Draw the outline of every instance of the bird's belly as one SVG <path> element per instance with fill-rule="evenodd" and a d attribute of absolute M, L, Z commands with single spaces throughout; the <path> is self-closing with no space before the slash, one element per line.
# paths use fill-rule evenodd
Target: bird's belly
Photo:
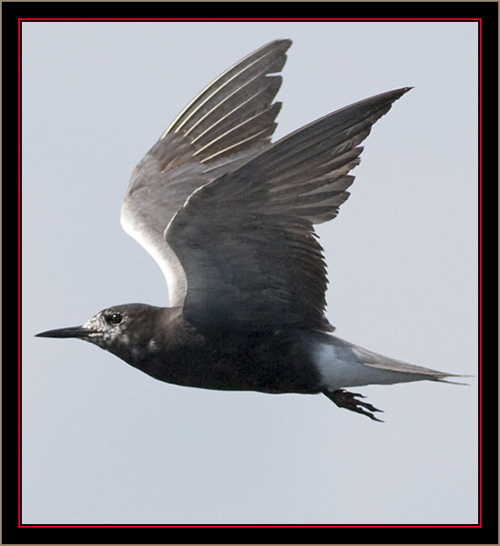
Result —
<path fill-rule="evenodd" d="M 160 380 L 179 385 L 218 390 L 251 390 L 270 393 L 319 393 L 319 375 L 310 357 L 299 342 L 296 335 L 255 335 L 243 343 L 236 344 L 236 350 L 229 350 L 230 343 L 222 344 L 222 347 L 204 347 L 198 351 L 181 352 L 177 355 L 171 355 L 166 359 L 160 359 L 154 362 L 150 361 L 147 366 L 141 367 L 143 371 Z"/>

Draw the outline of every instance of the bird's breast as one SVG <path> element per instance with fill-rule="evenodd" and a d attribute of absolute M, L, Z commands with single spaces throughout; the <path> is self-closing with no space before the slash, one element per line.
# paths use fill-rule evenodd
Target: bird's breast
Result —
<path fill-rule="evenodd" d="M 151 342 L 146 353 L 133 365 L 159 380 L 179 385 L 220 390 L 251 390 L 272 393 L 284 393 L 288 392 L 307 393 L 318 392 L 319 376 L 300 331 L 289 330 L 252 333 L 221 333 L 201 336 L 197 334 L 196 339 L 187 339 L 181 345 L 163 348 L 157 343 Z"/>

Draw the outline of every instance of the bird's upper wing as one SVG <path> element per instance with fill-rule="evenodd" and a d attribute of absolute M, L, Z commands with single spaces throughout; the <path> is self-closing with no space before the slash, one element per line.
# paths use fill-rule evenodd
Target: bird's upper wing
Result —
<path fill-rule="evenodd" d="M 266 45 L 251 54 L 229 69 L 201 92 L 181 113 L 137 166 L 132 174 L 127 194 L 122 206 L 121 221 L 123 228 L 145 248 L 158 263 L 167 280 L 171 305 L 181 305 L 186 291 L 186 278 L 176 256 L 166 244 L 163 234 L 168 223 L 193 191 L 236 167 L 268 145 L 276 126 L 275 119 L 282 103 L 273 101 L 282 81 L 281 76 L 274 75 L 282 69 L 286 60 L 286 50 L 292 45 L 290 40 L 277 40 Z"/>
<path fill-rule="evenodd" d="M 196 190 L 173 218 L 165 233 L 166 240 L 177 256 L 186 274 L 188 287 L 183 310 L 185 318 L 200 328 L 208 328 L 254 331 L 268 328 L 295 327 L 331 329 L 324 315 L 326 283 L 326 271 L 321 248 L 314 234 L 313 225 L 333 219 L 349 194 L 346 190 L 355 178 L 347 173 L 359 162 L 360 144 L 368 135 L 373 124 L 390 109 L 392 103 L 410 88 L 405 88 L 384 93 L 359 102 L 324 117 L 276 142 L 235 170 Z"/>

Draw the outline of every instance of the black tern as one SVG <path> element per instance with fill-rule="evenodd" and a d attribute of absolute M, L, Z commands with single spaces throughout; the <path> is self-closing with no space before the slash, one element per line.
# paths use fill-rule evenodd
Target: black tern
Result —
<path fill-rule="evenodd" d="M 388 384 L 426 380 L 444 382 L 455 375 L 409 364 L 377 354 L 332 335 L 334 329 L 325 317 L 326 263 L 313 226 L 334 219 L 354 179 L 350 172 L 360 162 L 361 144 L 369 134 L 373 124 L 388 112 L 394 102 L 411 89 L 407 87 L 379 94 L 329 114 L 271 144 L 281 102 L 273 102 L 283 80 L 280 75 L 291 40 L 276 40 L 251 53 L 212 82 L 186 107 L 134 169 L 122 208 L 121 226 L 153 256 L 166 278 L 171 308 L 162 308 L 138 303 L 114 306 L 98 313 L 82 326 L 52 330 L 37 334 L 42 337 L 82 339 L 103 348 L 156 379 L 178 385 L 221 390 L 245 390 L 273 393 L 326 394 L 336 405 L 376 419 L 378 409 L 345 388 L 374 384 Z"/>

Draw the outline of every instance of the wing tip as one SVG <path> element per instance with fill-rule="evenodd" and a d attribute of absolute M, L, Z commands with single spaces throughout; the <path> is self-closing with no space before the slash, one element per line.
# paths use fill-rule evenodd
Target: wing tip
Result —
<path fill-rule="evenodd" d="M 284 38 L 282 39 L 276 39 L 263 46 L 262 49 L 266 48 L 267 47 L 274 47 L 277 49 L 281 49 L 284 51 L 283 52 L 288 50 L 294 42 L 290 39 L 288 38 Z"/>

